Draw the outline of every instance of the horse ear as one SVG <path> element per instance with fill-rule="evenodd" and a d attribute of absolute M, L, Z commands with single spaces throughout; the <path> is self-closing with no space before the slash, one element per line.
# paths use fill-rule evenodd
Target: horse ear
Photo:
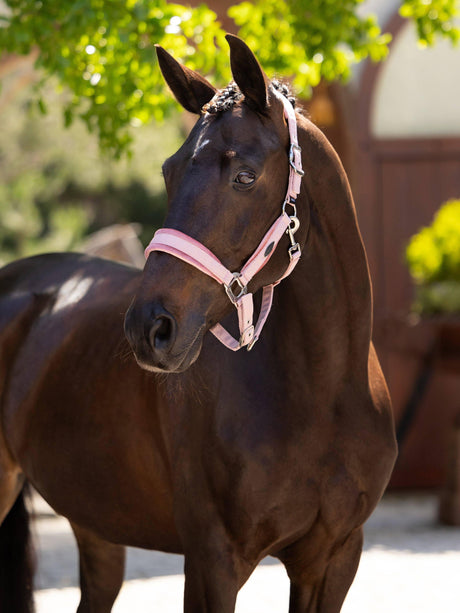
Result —
<path fill-rule="evenodd" d="M 230 54 L 231 68 L 234 80 L 245 97 L 246 102 L 255 110 L 261 112 L 265 112 L 268 105 L 267 93 L 268 89 L 268 80 L 258 61 L 253 53 L 243 40 L 236 36 L 227 33 L 226 38 L 230 48 Z"/>
<path fill-rule="evenodd" d="M 161 71 L 165 80 L 169 86 L 176 99 L 186 110 L 199 115 L 203 106 L 209 102 L 214 97 L 216 90 L 206 79 L 196 72 L 184 66 L 177 61 L 165 50 L 160 45 L 155 45 Z"/>

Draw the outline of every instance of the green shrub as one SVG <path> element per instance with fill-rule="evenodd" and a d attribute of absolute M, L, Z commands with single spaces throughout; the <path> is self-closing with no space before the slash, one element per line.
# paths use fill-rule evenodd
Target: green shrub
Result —
<path fill-rule="evenodd" d="M 426 313 L 443 312 L 460 312 L 460 200 L 452 199 L 443 204 L 435 215 L 431 225 L 422 229 L 412 237 L 406 249 L 406 259 L 410 273 L 416 283 L 416 299 L 414 307 L 417 311 Z"/>

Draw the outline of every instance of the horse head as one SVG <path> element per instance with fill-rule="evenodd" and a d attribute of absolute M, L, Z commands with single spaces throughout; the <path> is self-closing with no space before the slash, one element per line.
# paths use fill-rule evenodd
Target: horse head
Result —
<path fill-rule="evenodd" d="M 269 81 L 252 52 L 243 41 L 228 34 L 233 83 L 219 92 L 202 76 L 180 64 L 162 48 L 156 47 L 163 75 L 178 102 L 187 110 L 200 116 L 189 136 L 179 150 L 164 163 L 163 171 L 168 197 L 168 209 L 164 226 L 169 229 L 169 237 L 190 237 L 194 244 L 214 255 L 227 271 L 240 271 L 262 243 L 262 239 L 280 216 L 290 179 L 289 160 L 293 161 L 290 133 L 285 116 L 286 101 L 280 92 L 285 86 Z M 125 319 L 125 331 L 140 365 L 152 371 L 177 372 L 185 370 L 197 359 L 206 333 L 232 311 L 235 294 L 241 289 L 239 281 L 226 292 L 220 283 L 195 267 L 165 251 L 152 248 L 146 263 L 141 284 Z M 268 256 L 266 264 L 253 274 L 243 291 L 251 294 L 283 277 L 289 264 L 289 249 L 293 246 L 292 234 L 283 227 L 276 240 L 264 246 L 264 257 Z M 294 222 L 296 233 L 295 242 L 300 252 L 306 240 L 309 222 L 308 206 L 302 206 L 307 194 L 301 192 L 297 204 L 299 213 Z"/>

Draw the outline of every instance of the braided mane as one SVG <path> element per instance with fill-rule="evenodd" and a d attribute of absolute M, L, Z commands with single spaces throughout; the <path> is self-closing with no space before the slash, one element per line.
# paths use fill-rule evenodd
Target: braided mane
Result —
<path fill-rule="evenodd" d="M 243 95 L 235 82 L 231 82 L 228 86 L 223 89 L 217 91 L 217 92 L 210 102 L 203 106 L 202 111 L 211 114 L 217 114 L 222 113 L 233 108 L 236 104 L 244 99 Z M 281 82 L 274 78 L 270 83 L 273 88 L 283 94 L 295 108 L 296 101 L 288 84 Z"/>

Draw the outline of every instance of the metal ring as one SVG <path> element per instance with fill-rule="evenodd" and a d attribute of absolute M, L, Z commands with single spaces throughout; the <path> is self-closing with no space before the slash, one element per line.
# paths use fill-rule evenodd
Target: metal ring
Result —
<path fill-rule="evenodd" d="M 292 207 L 293 208 L 293 212 L 292 216 L 295 217 L 297 217 L 297 211 L 295 203 L 293 203 L 287 200 L 285 200 L 282 207 L 282 213 L 286 213 L 286 205 L 288 205 Z"/>
<path fill-rule="evenodd" d="M 237 272 L 233 273 L 233 277 L 232 281 L 228 284 L 223 284 L 228 297 L 233 304 L 236 304 L 241 297 L 247 293 L 247 286 L 243 285 L 240 279 L 241 274 Z M 238 295 L 235 295 L 232 289 L 233 284 L 236 282 L 240 289 Z"/>

